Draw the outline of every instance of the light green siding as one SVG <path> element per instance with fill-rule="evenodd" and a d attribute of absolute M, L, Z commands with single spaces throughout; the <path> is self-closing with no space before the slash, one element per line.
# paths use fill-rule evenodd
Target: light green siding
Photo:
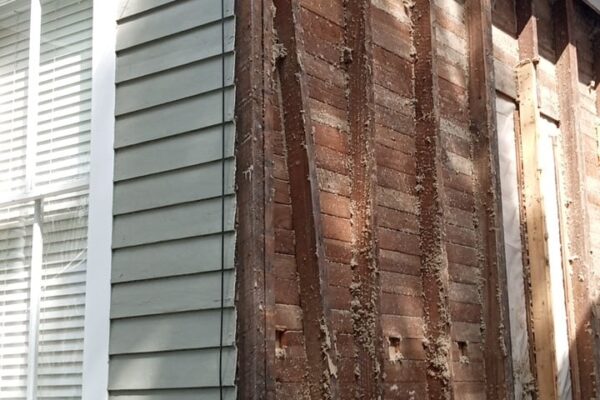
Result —
<path fill-rule="evenodd" d="M 117 66 L 113 241 L 109 390 L 111 400 L 154 400 L 219 399 L 219 340 L 221 313 L 221 279 L 224 283 L 223 373 L 225 399 L 234 400 L 235 359 L 234 258 L 235 236 L 233 89 L 234 56 L 233 51 L 234 31 L 233 0 L 224 0 L 225 21 L 221 21 L 221 0 L 120 0 L 117 40 Z M 224 239 L 224 260 L 221 256 L 221 235 Z M 223 77 L 222 61 L 224 61 L 225 89 L 221 84 Z M 222 204 L 225 208 L 223 233 L 222 228 Z M 223 27 L 225 54 L 221 52 Z M 225 142 L 225 155 L 221 155 L 223 138 Z"/>

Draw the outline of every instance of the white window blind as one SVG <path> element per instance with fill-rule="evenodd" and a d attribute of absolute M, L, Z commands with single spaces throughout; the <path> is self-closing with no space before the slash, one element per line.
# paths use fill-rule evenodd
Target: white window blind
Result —
<path fill-rule="evenodd" d="M 38 69 L 32 67 L 28 55 L 35 42 L 30 37 L 30 1 L 0 1 L 0 399 L 81 399 L 87 245 L 87 213 L 90 140 L 91 90 L 92 0 L 44 0 L 38 3 L 41 7 L 39 58 Z M 27 119 L 30 109 L 35 110 L 35 118 Z M 40 72 L 32 81 L 30 74 L 32 70 Z M 38 98 L 34 108 L 27 100 Z"/>
<path fill-rule="evenodd" d="M 3 195 L 13 192 L 22 192 L 25 188 L 26 119 L 27 107 L 28 54 L 29 48 L 29 23 L 30 11 L 28 2 L 12 2 L 0 8 L 0 190 Z"/>

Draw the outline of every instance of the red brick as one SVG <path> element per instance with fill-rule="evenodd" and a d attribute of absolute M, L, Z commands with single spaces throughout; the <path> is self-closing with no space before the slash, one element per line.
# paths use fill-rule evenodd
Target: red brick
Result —
<path fill-rule="evenodd" d="M 325 214 L 336 216 L 344 218 L 350 218 L 350 200 L 349 198 L 326 192 L 321 192 L 320 195 L 321 212 Z"/>
<path fill-rule="evenodd" d="M 274 227 L 279 228 L 290 230 L 293 228 L 292 223 L 292 209 L 290 205 L 284 204 L 277 204 L 277 203 L 273 205 L 273 223 Z"/>
<path fill-rule="evenodd" d="M 289 230 L 283 229 L 274 229 L 275 241 L 275 252 L 286 254 L 294 254 L 295 250 L 294 237 L 294 232 Z"/>
<path fill-rule="evenodd" d="M 415 317 L 423 317 L 423 300 L 421 296 L 411 296 L 388 293 L 381 293 L 381 312 L 385 314 L 392 314 Z"/>
<path fill-rule="evenodd" d="M 341 218 L 329 215 L 322 215 L 321 219 L 322 221 L 323 234 L 325 238 L 333 239 L 342 241 L 347 242 L 352 242 L 352 229 L 351 225 L 350 220 L 345 218 Z"/>
<path fill-rule="evenodd" d="M 300 297 L 297 279 L 288 279 L 274 278 L 274 284 L 275 302 L 280 304 L 299 305 L 300 303 Z"/>
<path fill-rule="evenodd" d="M 481 321 L 482 315 L 482 308 L 480 304 L 470 304 L 457 302 L 453 301 L 449 301 L 449 305 L 451 320 L 454 321 L 477 323 Z"/>
<path fill-rule="evenodd" d="M 343 26 L 343 9 L 342 2 L 334 0 L 329 1 L 315 0 L 301 0 L 300 3 L 302 6 L 338 25 L 339 26 Z"/>

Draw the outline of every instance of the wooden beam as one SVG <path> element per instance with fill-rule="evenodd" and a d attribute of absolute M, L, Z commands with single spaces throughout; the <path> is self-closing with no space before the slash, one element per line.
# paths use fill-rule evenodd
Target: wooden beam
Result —
<path fill-rule="evenodd" d="M 275 11 L 274 26 L 284 55 L 277 60 L 277 69 L 279 76 L 283 122 L 287 152 L 287 159 L 295 239 L 296 261 L 298 270 L 300 291 L 300 300 L 303 313 L 303 325 L 308 366 L 308 386 L 312 399 L 337 399 L 337 362 L 333 344 L 330 313 L 327 294 L 328 277 L 325 263 L 320 215 L 319 189 L 316 174 L 315 153 L 313 140 L 311 115 L 307 97 L 306 73 L 303 68 L 302 58 L 304 54 L 303 41 L 304 35 L 298 0 L 274 0 Z"/>
<path fill-rule="evenodd" d="M 519 200 L 519 217 L 520 223 L 522 251 L 521 250 L 522 258 L 524 284 L 525 306 L 528 340 L 529 366 L 531 375 L 533 379 L 532 385 L 537 383 L 537 371 L 535 367 L 535 341 L 531 324 L 533 319 L 531 306 L 532 302 L 531 283 L 531 276 L 528 268 L 524 268 L 528 265 L 527 243 L 526 212 L 524 202 L 524 180 L 523 165 L 522 140 L 519 111 L 517 107 L 514 113 L 514 119 L 517 173 Z"/>
<path fill-rule="evenodd" d="M 379 276 L 375 192 L 377 184 L 377 179 L 374 150 L 374 111 L 372 34 L 371 29 L 371 0 L 357 0 L 346 3 L 345 14 L 345 45 L 351 52 L 351 56 L 346 63 L 348 78 L 347 108 L 352 158 L 351 182 L 352 236 L 352 252 L 353 284 L 351 288 L 352 300 L 353 332 L 357 364 L 355 370 L 355 398 L 375 399 L 383 397 L 382 372 L 383 359 L 382 336 L 380 318 L 380 280 Z"/>
<path fill-rule="evenodd" d="M 562 184 L 559 189 L 564 202 L 560 207 L 566 230 L 562 233 L 565 240 L 563 244 L 565 279 L 568 299 L 572 300 L 572 304 L 567 304 L 572 379 L 574 399 L 588 399 L 596 397 L 596 388 L 593 332 L 586 328 L 593 326 L 592 303 L 589 286 L 592 279 L 591 270 L 589 224 L 586 211 L 585 176 L 585 166 L 581 132 L 579 128 L 579 84 L 577 50 L 575 43 L 576 10 L 573 0 L 557 0 L 553 6 L 554 36 L 556 53 L 558 58 L 556 65 L 557 81 L 560 115 L 561 143 L 563 158 L 563 167 L 561 172 Z"/>
<path fill-rule="evenodd" d="M 538 59 L 539 55 L 537 20 L 534 15 L 532 0 L 515 0 L 517 23 L 517 29 L 520 59 L 523 60 L 529 59 L 534 60 Z"/>
<path fill-rule="evenodd" d="M 453 398 L 452 382 L 450 321 L 448 296 L 449 288 L 448 262 L 445 244 L 444 208 L 445 198 L 443 181 L 438 97 L 437 72 L 434 47 L 436 44 L 433 17 L 433 3 L 429 0 L 415 0 L 412 14 L 413 44 L 415 49 L 414 76 L 416 137 L 416 152 L 417 181 L 420 186 L 419 195 L 419 229 L 421 248 L 421 270 L 426 326 L 426 354 L 428 366 L 427 382 L 429 399 L 448 399 Z"/>
<path fill-rule="evenodd" d="M 537 20 L 534 14 L 534 6 L 532 0 L 519 0 L 515 1 L 517 29 L 519 52 L 519 59 L 522 61 L 531 61 L 535 64 L 539 59 L 539 52 Z M 526 267 L 529 265 L 529 259 L 526 247 L 523 252 L 525 270 L 524 275 L 529 284 L 529 288 L 526 287 L 525 294 L 528 306 L 527 309 L 530 356 L 532 371 L 535 380 L 536 388 L 539 384 L 538 377 L 538 371 L 534 364 L 536 358 L 535 337 L 533 323 L 533 294 L 531 289 L 533 285 L 530 268 Z M 517 150 L 520 172 L 519 176 L 520 180 L 521 200 L 522 204 L 521 209 L 521 216 L 524 246 L 527 247 L 527 240 L 528 235 L 526 222 L 527 216 L 525 201 L 525 167 L 524 163 L 527 159 L 523 152 L 523 135 L 520 122 L 521 118 L 520 111 L 518 109 L 516 117 L 515 131 L 519 147 Z M 539 104 L 539 93 L 536 96 L 536 104 Z"/>
<path fill-rule="evenodd" d="M 483 285 L 483 316 L 485 327 L 484 352 L 487 399 L 508 399 L 514 396 L 512 380 L 512 360 L 505 349 L 510 348 L 510 323 L 508 317 L 508 309 L 507 288 L 502 225 L 502 216 L 500 191 L 499 166 L 497 143 L 494 72 L 491 7 L 490 0 L 470 0 L 466 2 L 469 51 L 469 105 L 473 143 L 476 203 L 476 209 L 480 239 L 480 247 L 482 274 L 485 278 Z"/>
<path fill-rule="evenodd" d="M 520 125 L 523 166 L 524 201 L 526 216 L 528 260 L 531 281 L 532 307 L 532 321 L 534 333 L 538 394 L 540 399 L 556 399 L 556 384 L 557 370 L 554 343 L 554 331 L 548 253 L 546 237 L 545 217 L 540 181 L 540 170 L 538 151 L 538 145 L 540 132 L 539 121 L 539 112 L 537 98 L 537 82 L 536 73 L 533 61 L 527 60 L 522 62 L 517 68 L 518 91 L 519 95 Z"/>
<path fill-rule="evenodd" d="M 274 348 L 269 348 L 268 334 L 266 330 L 268 320 L 267 309 L 267 266 L 269 258 L 266 253 L 265 243 L 267 239 L 265 229 L 267 180 L 265 178 L 265 164 L 263 117 L 264 99 L 262 86 L 266 72 L 263 67 L 264 49 L 262 40 L 264 28 L 262 1 L 258 0 L 236 1 L 236 63 L 235 67 L 236 85 L 236 102 L 235 106 L 236 122 L 236 194 L 237 198 L 236 283 L 237 334 L 236 341 L 238 350 L 237 371 L 237 384 L 238 398 L 253 399 L 271 398 L 267 393 L 273 393 L 273 375 L 272 364 L 268 362 L 269 354 L 274 352 Z"/>

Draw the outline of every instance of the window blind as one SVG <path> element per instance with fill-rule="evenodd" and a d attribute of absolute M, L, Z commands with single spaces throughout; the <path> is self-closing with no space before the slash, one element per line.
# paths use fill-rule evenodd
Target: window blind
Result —
<path fill-rule="evenodd" d="M 50 189 L 58 184 L 87 179 L 89 171 L 90 124 L 91 110 L 91 62 L 92 40 L 92 2 L 73 0 L 51 0 L 42 2 L 42 33 L 40 63 L 39 109 L 36 178 L 36 187 Z"/>
<path fill-rule="evenodd" d="M 37 399 L 81 399 L 85 296 L 87 212 L 87 192 L 77 192 L 45 199 L 43 206 L 44 212 L 43 234 L 44 240 L 38 345 L 37 386 Z"/>
<path fill-rule="evenodd" d="M 27 108 L 27 94 L 29 35 L 29 8 L 28 3 L 20 2 L 14 2 L 0 8 L 0 191 L 3 195 L 13 192 L 22 192 L 25 187 L 26 114 Z"/>
<path fill-rule="evenodd" d="M 35 209 L 33 200 L 0 209 L 0 399 L 27 399 L 28 385 L 33 388 L 33 399 L 81 399 L 87 239 L 87 187 L 89 168 L 91 95 L 92 0 L 41 0 L 41 29 L 37 121 L 34 158 L 33 191 L 39 194 L 38 218 L 41 222 L 41 269 L 37 291 L 33 290 L 35 270 L 32 266 L 32 237 Z M 4 3 L 0 0 L 0 202 L 15 195 L 26 195 L 27 134 L 28 64 L 30 14 L 28 0 Z M 52 194 L 57 188 L 73 183 L 74 190 Z M 35 348 L 38 352 L 32 365 L 28 365 L 28 356 Z M 34 343 L 29 326 L 36 326 Z M 39 315 L 31 310 L 39 307 Z"/>
<path fill-rule="evenodd" d="M 0 225 L 0 364 L 0 399 L 26 399 L 27 375 L 28 327 L 30 279 L 31 243 L 33 214 L 33 207 L 27 206 L 11 210 L 2 210 L 1 214 L 2 218 Z"/>

